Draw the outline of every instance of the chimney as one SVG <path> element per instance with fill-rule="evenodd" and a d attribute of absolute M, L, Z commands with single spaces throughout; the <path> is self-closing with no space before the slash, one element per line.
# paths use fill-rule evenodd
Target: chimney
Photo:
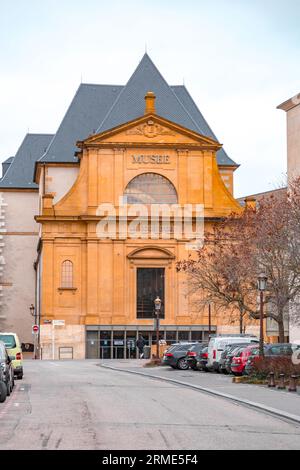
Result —
<path fill-rule="evenodd" d="M 146 95 L 145 96 L 145 114 L 155 114 L 155 101 L 156 97 L 154 93 L 152 91 L 148 91 Z"/>
<path fill-rule="evenodd" d="M 252 210 L 256 209 L 256 198 L 252 196 L 249 196 L 244 199 L 245 204 L 245 208 L 248 209 L 252 209 Z"/>

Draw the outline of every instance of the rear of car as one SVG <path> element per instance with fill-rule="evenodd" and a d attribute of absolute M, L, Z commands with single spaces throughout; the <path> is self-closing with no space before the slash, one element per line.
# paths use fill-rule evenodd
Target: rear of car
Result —
<path fill-rule="evenodd" d="M 258 349 L 256 345 L 249 345 L 251 346 L 242 347 L 238 350 L 232 360 L 231 365 L 231 370 L 234 375 L 242 375 L 244 374 L 246 365 L 249 357 L 254 349 Z"/>
<path fill-rule="evenodd" d="M 242 342 L 246 344 L 253 343 L 258 343 L 258 339 L 254 336 L 240 335 L 235 336 L 217 336 L 210 339 L 208 347 L 208 361 L 207 366 L 209 370 L 220 371 L 219 366 L 219 362 L 221 358 L 221 354 L 223 353 L 227 345 L 232 344 L 232 345 L 237 344 Z"/>
<path fill-rule="evenodd" d="M 208 347 L 206 347 L 202 349 L 197 362 L 196 366 L 198 370 L 202 370 L 203 371 L 208 372 L 207 364 L 208 360 Z"/>
<path fill-rule="evenodd" d="M 23 357 L 22 353 L 21 344 L 18 337 L 15 333 L 0 332 L 0 341 L 3 341 L 7 350 L 8 354 L 11 358 L 15 376 L 19 379 L 23 379 Z"/>
<path fill-rule="evenodd" d="M 164 357 L 165 355 L 165 359 L 164 363 L 170 366 L 175 369 L 186 370 L 190 367 L 186 359 L 186 356 L 188 351 L 195 343 L 178 343 L 171 348 L 165 352 Z"/>
<path fill-rule="evenodd" d="M 190 368 L 194 370 L 198 370 L 197 363 L 198 362 L 199 362 L 202 350 L 207 347 L 207 343 L 200 343 L 193 345 L 188 351 L 186 357 L 186 359 Z"/>

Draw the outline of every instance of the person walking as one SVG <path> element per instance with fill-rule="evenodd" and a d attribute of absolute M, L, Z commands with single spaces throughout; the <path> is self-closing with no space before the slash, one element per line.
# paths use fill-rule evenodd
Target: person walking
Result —
<path fill-rule="evenodd" d="M 139 351 L 139 357 L 141 360 L 144 356 L 144 346 L 146 345 L 146 341 L 141 334 L 140 336 L 139 334 L 139 339 L 137 341 L 137 347 Z"/>

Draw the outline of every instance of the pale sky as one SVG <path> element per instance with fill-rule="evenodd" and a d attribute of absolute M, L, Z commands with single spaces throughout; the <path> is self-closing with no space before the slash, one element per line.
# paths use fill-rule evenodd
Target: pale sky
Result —
<path fill-rule="evenodd" d="M 235 196 L 241 196 L 272 189 L 283 180 L 286 170 L 286 117 L 284 112 L 276 109 L 277 105 L 300 92 L 300 0 L 122 0 L 15 0 L 11 2 L 0 0 L 0 161 L 15 154 L 26 132 L 55 133 L 80 83 L 125 84 L 145 52 L 145 43 L 149 55 L 169 84 L 185 84 L 193 98 L 230 157 L 242 166 L 235 172 Z"/>

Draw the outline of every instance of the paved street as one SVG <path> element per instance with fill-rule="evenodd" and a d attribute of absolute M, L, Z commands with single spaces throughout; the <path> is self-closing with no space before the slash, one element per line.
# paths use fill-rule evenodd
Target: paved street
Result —
<path fill-rule="evenodd" d="M 101 368 L 96 361 L 44 362 L 27 360 L 25 364 L 25 380 L 16 382 L 16 388 L 11 398 L 0 406 L 0 449 L 300 449 L 300 426 L 295 425 L 234 403 L 183 387 L 121 372 Z"/>

